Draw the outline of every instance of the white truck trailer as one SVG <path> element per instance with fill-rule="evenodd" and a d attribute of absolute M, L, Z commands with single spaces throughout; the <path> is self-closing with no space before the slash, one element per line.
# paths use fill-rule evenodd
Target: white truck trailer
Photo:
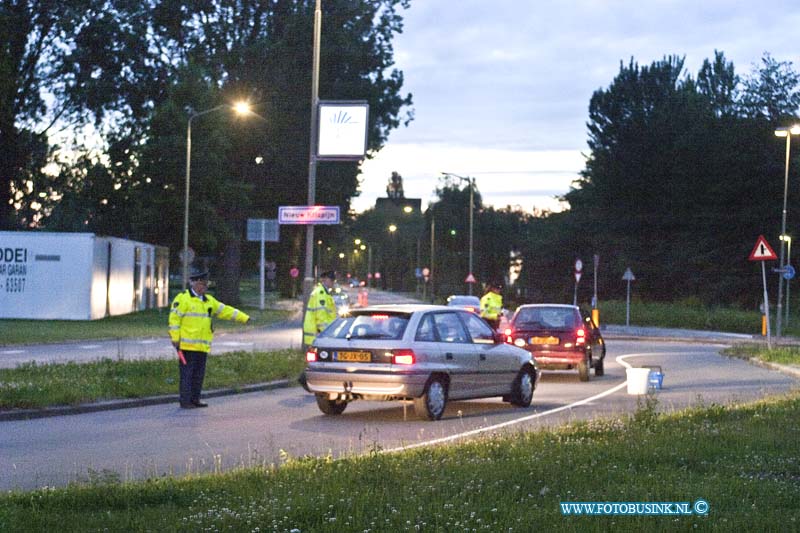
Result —
<path fill-rule="evenodd" d="M 168 296 L 169 255 L 168 248 L 119 238 L 99 236 L 92 233 L 66 233 L 27 231 L 14 232 L 0 231 L 0 318 L 37 319 L 91 320 L 169 305 Z"/>

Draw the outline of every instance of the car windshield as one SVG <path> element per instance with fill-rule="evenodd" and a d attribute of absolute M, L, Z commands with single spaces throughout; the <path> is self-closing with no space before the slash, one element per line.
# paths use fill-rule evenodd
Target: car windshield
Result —
<path fill-rule="evenodd" d="M 540 307 L 538 308 L 521 308 L 514 320 L 514 327 L 519 328 L 563 329 L 567 330 L 576 327 L 576 319 L 574 309 L 567 307 Z"/>
<path fill-rule="evenodd" d="M 396 313 L 373 312 L 369 313 L 359 314 L 339 318 L 335 321 L 318 336 L 322 338 L 338 338 L 350 340 L 359 339 L 377 339 L 396 340 L 402 338 L 408 324 L 409 318 L 408 314 Z"/>

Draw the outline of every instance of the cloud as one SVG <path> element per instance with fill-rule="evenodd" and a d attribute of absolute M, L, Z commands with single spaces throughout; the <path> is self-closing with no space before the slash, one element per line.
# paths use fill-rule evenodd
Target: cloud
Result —
<path fill-rule="evenodd" d="M 374 197 L 385 195 L 385 184 L 393 170 L 405 178 L 407 196 L 431 198 L 441 170 L 478 177 L 484 199 L 505 198 L 502 192 L 519 187 L 517 197 L 521 205 L 534 205 L 542 199 L 532 194 L 539 190 L 566 192 L 583 167 L 589 102 L 594 91 L 608 87 L 622 64 L 632 60 L 644 66 L 667 55 L 685 56 L 686 71 L 694 77 L 705 59 L 713 57 L 715 50 L 723 51 L 741 76 L 748 74 L 766 51 L 779 61 L 795 61 L 799 56 L 792 36 L 800 25 L 800 3 L 786 0 L 773 1 L 766 9 L 763 4 L 722 0 L 653 0 L 645 2 L 628 0 L 538 0 L 534 3 L 515 0 L 461 0 L 457 1 L 414 1 L 405 13 L 404 32 L 395 40 L 395 60 L 405 76 L 405 89 L 414 95 L 415 120 L 407 127 L 393 131 L 385 148 L 372 160 L 363 163 L 363 194 L 353 202 L 361 210 L 374 204 Z M 496 177 L 484 185 L 480 173 L 490 171 L 517 172 L 517 176 Z M 547 169 L 559 171 L 546 178 L 537 173 Z"/>

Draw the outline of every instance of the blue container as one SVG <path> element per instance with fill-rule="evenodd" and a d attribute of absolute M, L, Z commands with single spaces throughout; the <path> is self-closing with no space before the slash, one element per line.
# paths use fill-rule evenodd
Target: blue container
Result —
<path fill-rule="evenodd" d="M 663 380 L 664 374 L 660 366 L 651 366 L 648 378 L 648 384 L 649 388 L 656 390 L 662 390 Z"/>

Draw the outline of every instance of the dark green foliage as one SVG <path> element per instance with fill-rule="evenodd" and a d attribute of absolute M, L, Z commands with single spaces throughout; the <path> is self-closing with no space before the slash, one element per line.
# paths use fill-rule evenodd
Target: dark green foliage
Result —
<path fill-rule="evenodd" d="M 575 257 L 583 257 L 585 264 L 596 252 L 601 258 L 598 280 L 600 298 L 624 298 L 626 286 L 620 279 L 628 266 L 634 271 L 636 293 L 644 298 L 667 302 L 696 295 L 706 302 L 755 306 L 761 295 L 758 265 L 746 260 L 759 234 L 765 234 L 777 250 L 783 192 L 784 144 L 773 136 L 774 127 L 790 124 L 798 109 L 798 78 L 788 64 L 777 63 L 766 54 L 763 66 L 743 86 L 722 53 L 716 52 L 714 62 L 705 61 L 696 81 L 684 73 L 682 58 L 671 56 L 647 66 L 620 64 L 620 72 L 607 89 L 596 91 L 591 100 L 588 125 L 590 154 L 580 179 L 565 196 L 571 211 L 547 219 L 545 225 L 553 227 L 526 249 L 526 289 L 547 298 L 566 300 L 574 283 L 566 275 Z M 800 183 L 790 177 L 789 202 L 799 197 Z M 591 284 L 584 283 L 580 301 L 589 301 Z M 535 252 L 537 245 L 549 250 L 545 257 Z M 799 226 L 790 219 L 788 233 Z M 532 275 L 530 269 L 543 272 L 544 277 Z M 796 177 L 798 167 L 794 163 L 792 173 Z"/>

